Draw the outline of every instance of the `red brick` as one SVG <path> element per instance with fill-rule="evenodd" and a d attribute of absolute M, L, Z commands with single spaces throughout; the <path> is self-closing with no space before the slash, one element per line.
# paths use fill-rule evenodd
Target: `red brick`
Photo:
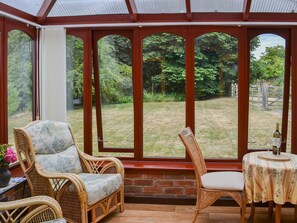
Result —
<path fill-rule="evenodd" d="M 156 195 L 154 194 L 163 194 L 163 189 L 165 188 L 159 187 L 145 187 L 144 186 L 143 191 L 147 196 L 148 193 Z"/>
<path fill-rule="evenodd" d="M 173 186 L 174 185 L 174 181 L 172 180 L 156 180 L 155 182 L 154 180 L 154 185 L 157 186 L 167 186 L 165 187 L 169 186 Z"/>
<path fill-rule="evenodd" d="M 183 175 L 164 175 L 164 179 L 185 179 L 185 176 Z"/>
<path fill-rule="evenodd" d="M 124 182 L 125 186 L 128 185 L 133 185 L 134 184 L 134 180 L 132 179 L 125 179 Z"/>
<path fill-rule="evenodd" d="M 125 186 L 125 191 L 124 189 L 125 193 L 129 194 L 133 193 L 131 194 L 138 193 L 142 193 L 143 189 L 142 187 L 129 186 Z"/>
<path fill-rule="evenodd" d="M 176 186 L 179 187 L 177 186 L 186 187 L 188 186 L 193 187 L 195 185 L 195 181 L 191 180 L 184 180 L 180 181 L 174 181 L 174 186 Z"/>
<path fill-rule="evenodd" d="M 184 194 L 184 188 L 178 187 L 179 188 L 174 187 L 172 188 L 165 188 L 164 193 L 168 195 L 171 194 L 175 195 L 179 195 Z"/>
<path fill-rule="evenodd" d="M 125 178 L 136 179 L 136 178 L 140 179 L 144 178 L 144 174 L 127 174 L 126 172 L 125 177 Z"/>
<path fill-rule="evenodd" d="M 195 174 L 190 174 L 192 175 L 184 175 L 185 177 L 185 179 L 191 179 L 196 180 Z"/>
<path fill-rule="evenodd" d="M 134 185 L 143 186 L 152 186 L 153 184 L 153 180 L 149 179 L 135 179 L 134 181 Z"/>
<path fill-rule="evenodd" d="M 164 175 L 162 174 L 146 174 L 145 177 L 147 179 L 163 179 L 164 177 Z"/>
<path fill-rule="evenodd" d="M 193 188 L 185 188 L 185 194 L 187 195 L 196 196 L 197 194 L 197 188 L 195 187 L 191 187 Z"/>

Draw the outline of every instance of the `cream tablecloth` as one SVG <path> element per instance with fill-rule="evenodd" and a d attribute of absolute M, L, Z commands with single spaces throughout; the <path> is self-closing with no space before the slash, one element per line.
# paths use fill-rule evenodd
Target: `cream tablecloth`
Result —
<path fill-rule="evenodd" d="M 259 153 L 268 153 L 266 152 L 252 152 L 244 155 L 243 160 L 243 172 L 248 203 L 257 202 L 262 202 L 273 201 L 277 204 L 284 204 L 285 202 L 289 202 L 293 204 L 297 204 L 297 155 L 285 153 L 283 153 L 291 158 L 290 161 L 274 161 L 258 158 Z"/>

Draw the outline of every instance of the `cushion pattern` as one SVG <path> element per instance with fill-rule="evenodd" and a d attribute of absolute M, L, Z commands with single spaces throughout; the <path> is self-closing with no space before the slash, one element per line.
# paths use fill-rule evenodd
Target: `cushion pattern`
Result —
<path fill-rule="evenodd" d="M 63 122 L 58 122 L 46 120 L 47 121 L 41 121 L 33 122 L 35 123 L 25 128 L 31 137 L 33 146 L 36 154 L 53 154 L 61 152 L 68 148 L 74 144 L 69 128 L 68 124 Z"/>
<path fill-rule="evenodd" d="M 120 188 L 122 184 L 122 178 L 120 174 L 98 174 L 82 173 L 78 174 L 78 175 L 85 185 L 88 199 L 88 205 L 91 205 L 104 198 L 111 194 Z"/>
<path fill-rule="evenodd" d="M 67 223 L 65 219 L 63 218 L 58 218 L 60 219 L 55 219 L 50 221 L 42 222 L 45 223 Z"/>
<path fill-rule="evenodd" d="M 240 172 L 222 171 L 224 172 L 213 172 L 204 174 L 201 178 L 203 188 L 219 190 L 220 190 L 243 191 L 244 187 L 244 183 L 243 174 Z"/>
<path fill-rule="evenodd" d="M 65 150 L 65 151 L 55 154 L 36 154 L 36 161 L 41 165 L 43 169 L 50 172 L 69 173 L 81 173 L 82 171 L 81 163 L 80 162 L 78 153 L 76 148 L 74 144 L 72 146 Z"/>

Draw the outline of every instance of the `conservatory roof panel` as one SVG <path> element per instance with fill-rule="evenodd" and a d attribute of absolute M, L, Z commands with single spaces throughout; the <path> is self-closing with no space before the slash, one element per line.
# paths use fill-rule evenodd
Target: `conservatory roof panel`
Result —
<path fill-rule="evenodd" d="M 251 12 L 255 12 L 272 13 L 293 13 L 297 12 L 297 0 L 253 0 L 251 6 Z"/>
<path fill-rule="evenodd" d="M 44 1 L 45 0 L 0 0 L 0 2 L 24 12 L 25 12 L 34 16 L 36 16 L 40 9 Z"/>
<path fill-rule="evenodd" d="M 95 0 L 57 0 L 53 7 L 48 16 L 50 17 L 69 16 L 77 16 L 92 15 L 115 14 L 127 14 L 129 13 L 126 5 L 125 0 L 99 0 L 101 1 Z"/>
<path fill-rule="evenodd" d="M 138 13 L 147 14 L 167 13 L 185 13 L 186 11 L 186 5 L 185 0 L 134 0 L 136 5 L 137 11 Z"/>
<path fill-rule="evenodd" d="M 191 0 L 191 6 L 192 12 L 243 12 L 244 7 L 244 0 Z"/>

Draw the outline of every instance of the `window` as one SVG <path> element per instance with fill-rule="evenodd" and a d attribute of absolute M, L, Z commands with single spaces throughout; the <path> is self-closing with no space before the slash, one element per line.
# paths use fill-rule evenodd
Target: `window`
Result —
<path fill-rule="evenodd" d="M 18 30 L 13 30 L 8 33 L 8 53 L 7 57 L 8 61 L 7 69 L 8 77 L 8 143 L 14 143 L 13 134 L 13 127 L 19 127 L 27 125 L 28 123 L 32 121 L 33 84 L 33 73 L 32 44 L 32 40 L 30 36 L 23 32 Z"/>
<path fill-rule="evenodd" d="M 96 62 L 94 75 L 96 106 L 96 114 L 99 151 L 105 151 L 104 156 L 109 154 L 105 152 L 114 152 L 113 155 L 122 156 L 133 156 L 134 140 L 134 121 L 133 98 L 132 63 L 131 41 L 126 37 L 119 35 L 108 35 L 98 39 L 95 54 Z"/>
<path fill-rule="evenodd" d="M 179 132 L 185 125 L 185 40 L 181 37 L 173 34 L 165 33 L 160 33 L 149 36 L 143 39 L 143 157 L 185 157 L 185 150 L 177 136 Z"/>
<path fill-rule="evenodd" d="M 262 34 L 253 38 L 250 42 L 250 75 L 249 98 L 249 117 L 248 140 L 248 149 L 271 149 L 272 145 L 271 139 L 277 122 L 282 126 L 283 109 L 284 101 L 284 88 L 285 66 L 285 39 L 275 34 Z"/>
<path fill-rule="evenodd" d="M 83 115 L 83 65 L 84 67 L 83 60 L 83 42 L 80 38 L 74 37 L 76 36 L 67 35 L 67 42 L 66 59 L 67 65 L 66 69 L 67 93 L 67 120 L 70 125 L 71 126 L 76 139 L 76 141 L 80 149 L 83 149 Z"/>
<path fill-rule="evenodd" d="M 196 38 L 195 43 L 195 120 L 195 131 L 205 158 L 237 158 L 238 150 L 238 95 L 237 91 L 238 73 L 237 69 L 238 65 L 238 43 L 237 39 L 225 33 L 211 32 Z"/>

